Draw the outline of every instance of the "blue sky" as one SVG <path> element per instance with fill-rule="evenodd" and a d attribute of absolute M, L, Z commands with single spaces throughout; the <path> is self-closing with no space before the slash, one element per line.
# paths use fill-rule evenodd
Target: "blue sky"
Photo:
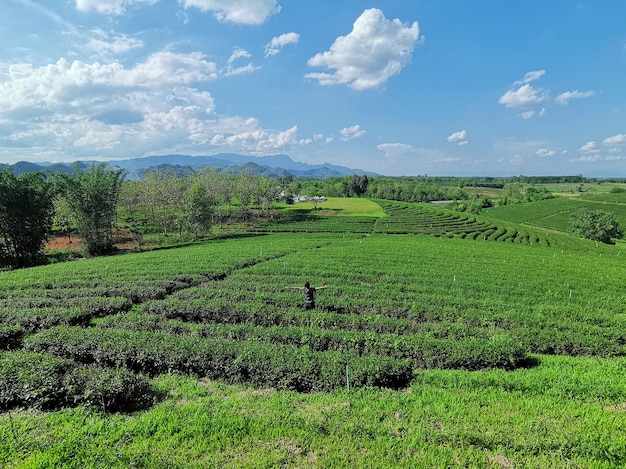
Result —
<path fill-rule="evenodd" d="M 528 0 L 524 2 L 492 0 L 315 0 L 1 0 L 0 15 L 0 162 L 102 160 L 166 154 L 208 155 L 227 152 L 254 155 L 289 154 L 294 160 L 314 164 L 329 163 L 391 175 L 505 176 L 582 174 L 591 177 L 626 177 L 626 2 L 611 0 Z"/>

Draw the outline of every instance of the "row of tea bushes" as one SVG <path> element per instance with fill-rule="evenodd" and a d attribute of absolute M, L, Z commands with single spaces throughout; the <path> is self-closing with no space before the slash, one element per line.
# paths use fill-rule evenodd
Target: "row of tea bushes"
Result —
<path fill-rule="evenodd" d="M 70 360 L 41 353 L 18 351 L 0 352 L 0 410 L 7 410 L 18 407 L 37 408 L 47 410 L 70 406 L 83 405 L 107 412 L 128 411 L 144 407 L 152 402 L 153 391 L 149 381 L 145 376 L 135 374 L 126 369 L 114 369 L 95 366 L 80 365 Z"/>
<path fill-rule="evenodd" d="M 13 325 L 18 325 L 28 332 L 33 332 L 42 328 L 46 328 L 61 324 L 74 325 L 86 325 L 92 319 L 130 310 L 132 304 L 127 298 L 119 297 L 72 297 L 62 299 L 29 297 L 29 298 L 17 298 L 0 300 L 0 324 Z"/>
<path fill-rule="evenodd" d="M 234 341 L 221 338 L 204 338 L 196 336 L 180 336 L 155 332 L 139 332 L 115 329 L 65 327 L 59 326 L 28 337 L 25 342 L 25 349 L 35 352 L 42 352 L 88 364 L 127 369 L 155 375 L 171 372 L 177 372 L 216 379 L 229 383 L 242 383 L 301 392 L 328 391 L 345 385 L 348 378 L 354 386 L 375 386 L 395 388 L 407 387 L 412 377 L 413 369 L 410 360 L 400 360 L 382 356 L 372 355 L 364 357 L 332 351 L 322 353 L 287 345 L 264 343 L 253 340 Z"/>
<path fill-rule="evenodd" d="M 248 324 L 191 324 L 175 320 L 166 321 L 149 314 L 114 315 L 98 322 L 100 328 L 115 328 L 139 331 L 162 332 L 181 335 L 196 335 L 207 338 L 282 344 L 319 352 L 348 352 L 362 357 L 370 355 L 386 356 L 397 359 L 410 359 L 415 368 L 445 368 L 474 370 L 494 368 L 514 369 L 527 360 L 527 346 L 515 337 L 507 335 L 488 335 L 486 331 L 477 328 L 461 327 L 455 324 L 435 325 L 426 328 L 419 334 L 398 334 L 340 330 L 315 327 L 265 327 Z"/>

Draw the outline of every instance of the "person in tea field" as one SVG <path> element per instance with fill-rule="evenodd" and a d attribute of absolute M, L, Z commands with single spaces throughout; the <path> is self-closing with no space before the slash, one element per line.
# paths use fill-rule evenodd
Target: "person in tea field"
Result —
<path fill-rule="evenodd" d="M 304 287 L 294 286 L 286 287 L 288 288 L 297 289 L 304 293 L 304 309 L 306 310 L 315 309 L 315 291 L 323 289 L 328 288 L 328 285 L 317 287 L 311 287 L 310 282 L 306 281 Z"/>

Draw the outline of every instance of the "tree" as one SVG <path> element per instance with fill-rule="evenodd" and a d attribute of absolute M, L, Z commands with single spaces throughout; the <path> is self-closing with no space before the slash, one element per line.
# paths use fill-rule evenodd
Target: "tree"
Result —
<path fill-rule="evenodd" d="M 28 173 L 15 177 L 9 169 L 0 169 L 0 263 L 18 268 L 36 265 L 40 260 L 42 250 L 51 230 L 54 211 L 53 201 L 54 195 L 54 185 L 40 173 Z"/>
<path fill-rule="evenodd" d="M 199 181 L 195 181 L 185 193 L 185 202 L 189 223 L 194 229 L 195 238 L 198 238 L 198 232 L 201 230 L 207 231 L 211 228 L 215 202 L 211 196 Z"/>
<path fill-rule="evenodd" d="M 355 196 L 360 197 L 366 192 L 369 182 L 368 175 L 363 175 L 359 176 L 355 174 L 349 184 L 350 189 Z"/>
<path fill-rule="evenodd" d="M 613 212 L 598 209 L 594 210 L 583 208 L 571 214 L 571 232 L 583 238 L 601 242 L 607 244 L 611 244 L 611 238 L 622 238 L 623 234 L 619 227 L 618 223 Z"/>
<path fill-rule="evenodd" d="M 94 164 L 86 170 L 81 170 L 77 164 L 75 175 L 60 175 L 63 182 L 64 195 L 76 221 L 78 233 L 85 241 L 85 248 L 88 255 L 95 256 L 108 253 L 113 250 L 113 228 L 117 213 L 117 207 L 121 185 L 126 173 L 124 169 L 110 169 L 103 163 L 98 165 Z"/>

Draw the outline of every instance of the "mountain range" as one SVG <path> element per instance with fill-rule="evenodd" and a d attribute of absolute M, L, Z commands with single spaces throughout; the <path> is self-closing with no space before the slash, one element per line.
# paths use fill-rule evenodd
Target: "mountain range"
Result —
<path fill-rule="evenodd" d="M 288 155 L 247 156 L 231 153 L 222 153 L 210 156 L 170 155 L 153 156 L 106 161 L 107 165 L 113 168 L 117 167 L 128 170 L 127 179 L 138 179 L 148 171 L 174 170 L 179 174 L 184 175 L 192 173 L 201 168 L 209 166 L 221 173 L 232 174 L 247 174 L 259 176 L 283 178 L 288 176 L 314 178 L 319 179 L 323 178 L 356 175 L 378 176 L 378 174 L 331 164 L 327 163 L 314 165 L 292 160 Z M 70 173 L 74 171 L 75 163 L 41 163 L 19 162 L 12 165 L 0 164 L 0 167 L 10 168 L 15 175 L 30 172 L 43 171 Z M 99 164 L 101 162 L 83 161 L 78 163 L 83 170 L 93 163 Z"/>

